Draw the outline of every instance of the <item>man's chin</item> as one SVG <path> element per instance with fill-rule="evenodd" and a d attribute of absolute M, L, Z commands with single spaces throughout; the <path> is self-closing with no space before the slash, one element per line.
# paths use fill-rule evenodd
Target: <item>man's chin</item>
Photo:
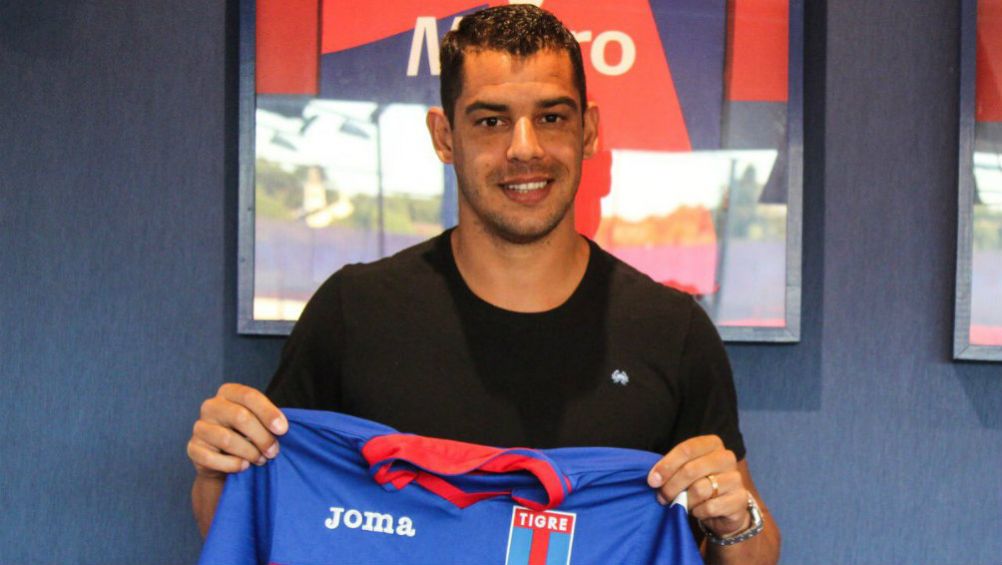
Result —
<path fill-rule="evenodd" d="M 512 225 L 508 223 L 496 221 L 485 223 L 486 231 L 498 239 L 510 244 L 519 245 L 529 245 L 541 242 L 553 234 L 561 223 L 561 217 L 543 224 L 531 225 Z"/>

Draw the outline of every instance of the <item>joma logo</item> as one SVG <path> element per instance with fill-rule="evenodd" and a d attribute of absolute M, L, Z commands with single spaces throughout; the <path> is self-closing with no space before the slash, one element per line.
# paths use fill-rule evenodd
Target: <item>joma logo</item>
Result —
<path fill-rule="evenodd" d="M 350 529 L 358 529 L 369 532 L 378 532 L 413 537 L 417 534 L 412 521 L 407 515 L 395 520 L 393 515 L 376 512 L 347 509 L 340 507 L 330 507 L 331 516 L 326 519 L 324 523 L 327 529 L 337 529 L 341 524 Z"/>

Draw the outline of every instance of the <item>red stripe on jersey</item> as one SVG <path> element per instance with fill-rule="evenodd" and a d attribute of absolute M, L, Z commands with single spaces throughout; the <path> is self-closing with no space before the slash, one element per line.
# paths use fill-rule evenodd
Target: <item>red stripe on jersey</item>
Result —
<path fill-rule="evenodd" d="M 549 547 L 549 543 L 550 531 L 545 529 L 538 529 L 533 530 L 532 539 L 528 561 L 528 565 L 547 565 L 547 555 Z"/>

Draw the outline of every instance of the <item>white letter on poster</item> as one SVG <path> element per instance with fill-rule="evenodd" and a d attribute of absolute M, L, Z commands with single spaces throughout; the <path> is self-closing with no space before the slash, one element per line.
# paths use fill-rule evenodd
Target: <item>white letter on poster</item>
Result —
<path fill-rule="evenodd" d="M 440 75 L 439 48 L 437 22 L 435 18 L 430 16 L 423 16 L 416 19 L 414 31 L 407 69 L 406 76 L 417 76 L 419 67 L 422 49 L 422 43 L 427 42 L 427 50 L 430 69 L 433 76 Z"/>
<path fill-rule="evenodd" d="M 636 54 L 636 47 L 631 37 L 620 31 L 606 31 L 599 34 L 595 39 L 591 49 L 591 61 L 596 70 L 605 75 L 616 76 L 626 73 L 635 64 Z M 606 45 L 611 42 L 616 42 L 620 44 L 622 53 L 619 63 L 613 66 L 608 64 L 605 57 L 605 51 Z"/>

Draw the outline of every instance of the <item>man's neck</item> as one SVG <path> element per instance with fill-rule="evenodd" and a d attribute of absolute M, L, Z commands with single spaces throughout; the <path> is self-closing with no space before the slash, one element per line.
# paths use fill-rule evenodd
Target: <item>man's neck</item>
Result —
<path fill-rule="evenodd" d="M 539 241 L 526 244 L 517 244 L 505 241 L 474 227 L 459 226 L 451 233 L 451 246 L 458 270 L 471 291 L 486 302 L 503 309 L 518 312 L 543 312 L 560 306 L 572 295 L 583 277 L 589 261 L 590 248 L 586 240 L 572 229 L 565 229 L 561 226 Z"/>

